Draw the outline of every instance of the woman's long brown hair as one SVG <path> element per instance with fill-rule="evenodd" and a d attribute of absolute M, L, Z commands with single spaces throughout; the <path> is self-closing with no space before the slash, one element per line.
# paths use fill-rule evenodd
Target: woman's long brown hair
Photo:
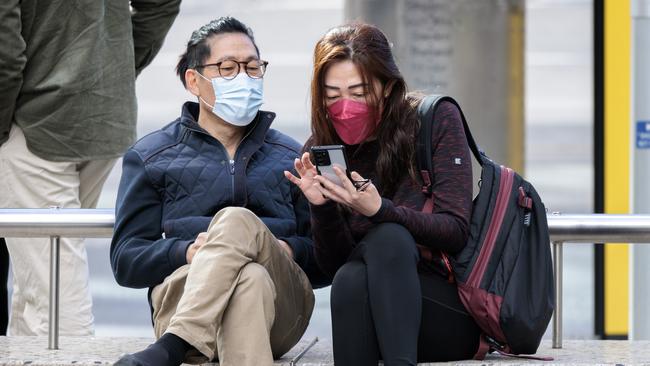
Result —
<path fill-rule="evenodd" d="M 394 59 L 389 42 L 381 30 L 371 25 L 360 23 L 354 23 L 332 29 L 319 40 L 314 50 L 314 69 L 311 87 L 312 119 L 312 143 L 316 145 L 342 144 L 327 115 L 325 84 L 325 75 L 329 67 L 338 62 L 349 60 L 355 65 L 367 87 L 366 92 L 368 104 L 376 114 L 381 110 L 381 120 L 375 133 L 381 149 L 376 163 L 376 167 L 381 183 L 381 194 L 391 196 L 406 173 L 415 179 L 415 137 L 420 125 L 416 117 L 416 109 L 419 99 L 413 96 L 407 96 L 407 87 Z M 373 80 L 378 80 L 383 88 L 380 93 L 376 93 Z M 377 95 L 384 96 L 383 100 L 377 100 Z"/>

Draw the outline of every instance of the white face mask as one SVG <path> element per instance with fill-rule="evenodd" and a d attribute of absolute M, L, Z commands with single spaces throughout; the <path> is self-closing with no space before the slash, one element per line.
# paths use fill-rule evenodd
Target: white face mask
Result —
<path fill-rule="evenodd" d="M 228 123 L 238 126 L 247 126 L 253 121 L 263 102 L 263 78 L 253 79 L 243 72 L 239 73 L 235 78 L 228 80 L 220 77 L 209 79 L 197 72 L 204 79 L 211 81 L 215 95 L 215 102 L 212 107 L 199 96 L 201 101 L 212 108 L 213 113 Z"/>

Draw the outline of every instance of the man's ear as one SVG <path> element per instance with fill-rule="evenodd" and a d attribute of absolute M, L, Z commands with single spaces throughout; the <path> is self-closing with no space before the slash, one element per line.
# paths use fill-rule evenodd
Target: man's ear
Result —
<path fill-rule="evenodd" d="M 200 76 L 196 74 L 199 72 L 194 69 L 187 69 L 185 72 L 186 89 L 194 95 L 198 97 L 200 93 L 199 94 L 198 80 Z"/>

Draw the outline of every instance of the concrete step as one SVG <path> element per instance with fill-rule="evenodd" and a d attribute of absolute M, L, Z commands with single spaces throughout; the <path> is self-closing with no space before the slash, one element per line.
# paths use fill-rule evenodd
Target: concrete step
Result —
<path fill-rule="evenodd" d="M 41 366 L 87 366 L 110 365 L 118 359 L 121 354 L 138 351 L 147 346 L 153 340 L 145 338 L 62 337 L 60 341 L 60 350 L 54 351 L 47 350 L 47 337 L 0 337 L 0 366 L 18 365 Z M 559 350 L 552 349 L 549 341 L 542 342 L 538 355 L 554 357 L 554 361 L 547 362 L 490 355 L 483 361 L 474 361 L 470 360 L 439 364 L 456 365 L 492 365 L 507 364 L 542 365 L 546 366 L 555 365 L 650 365 L 650 341 L 609 341 L 587 340 L 570 340 L 564 342 L 564 348 Z M 327 341 L 320 341 L 295 364 L 303 366 L 333 366 L 331 344 Z M 291 359 L 297 355 L 310 341 L 302 340 L 297 346 L 274 364 L 290 366 Z M 434 365 L 427 363 L 420 366 Z"/>

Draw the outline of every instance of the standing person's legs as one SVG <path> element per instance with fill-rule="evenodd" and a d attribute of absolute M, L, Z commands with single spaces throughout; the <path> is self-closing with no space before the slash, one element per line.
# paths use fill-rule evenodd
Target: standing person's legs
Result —
<path fill-rule="evenodd" d="M 376 366 L 380 358 L 380 353 L 369 301 L 366 264 L 359 260 L 350 260 L 337 271 L 332 283 L 330 304 L 331 306 L 334 363 L 339 366 L 353 365 L 358 366 Z"/>
<path fill-rule="evenodd" d="M 0 335 L 6 335 L 7 328 L 8 324 L 8 291 L 7 287 L 9 266 L 9 256 L 4 238 L 0 238 Z"/>
<path fill-rule="evenodd" d="M 42 159 L 29 151 L 22 131 L 15 124 L 11 130 L 9 140 L 0 147 L 0 186 L 6 187 L 6 194 L 0 195 L 0 208 L 44 208 L 55 206 L 66 208 L 91 207 L 96 203 L 99 191 L 115 160 L 108 160 L 83 163 L 63 162 L 54 162 Z M 11 335 L 46 335 L 48 328 L 49 259 L 49 239 L 25 239 L 7 238 L 7 245 L 11 257 L 14 276 L 14 289 L 9 329 Z M 88 286 L 88 269 L 86 252 L 83 240 L 61 238 L 60 285 L 60 334 L 65 335 L 91 335 L 94 331 L 93 326 L 92 303 Z M 84 202 L 79 198 L 82 193 L 85 197 Z"/>
<path fill-rule="evenodd" d="M 217 213 L 209 226 L 207 242 L 196 254 L 191 264 L 180 268 L 152 291 L 156 336 L 160 337 L 165 332 L 175 334 L 189 343 L 210 360 L 218 355 L 222 365 L 272 365 L 274 357 L 280 357 L 298 342 L 307 327 L 314 303 L 313 291 L 305 274 L 280 246 L 271 232 L 252 212 L 242 208 L 226 208 Z"/>

